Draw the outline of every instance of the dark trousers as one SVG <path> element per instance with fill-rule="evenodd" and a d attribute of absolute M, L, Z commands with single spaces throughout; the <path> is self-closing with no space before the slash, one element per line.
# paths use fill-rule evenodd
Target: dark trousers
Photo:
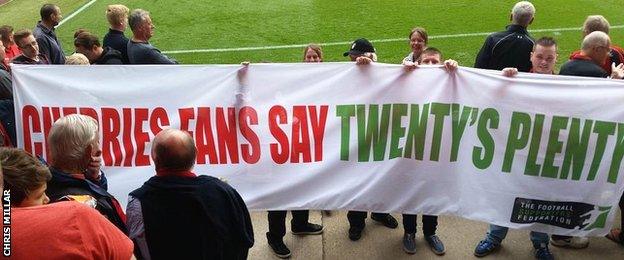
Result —
<path fill-rule="evenodd" d="M 365 226 L 365 220 L 367 216 L 367 212 L 363 211 L 348 211 L 347 217 L 351 227 L 355 227 L 364 228 Z M 374 212 L 370 214 L 376 218 L 385 218 L 390 213 L 378 213 Z"/>
<path fill-rule="evenodd" d="M 423 215 L 422 217 L 423 231 L 423 235 L 428 236 L 435 235 L 438 223 L 438 216 Z M 403 214 L 403 225 L 405 232 L 411 234 L 416 233 L 417 221 L 417 215 L 407 214 Z"/>
<path fill-rule="evenodd" d="M 268 218 L 269 230 L 268 235 L 271 240 L 280 240 L 284 237 L 286 233 L 286 229 L 285 222 L 287 211 L 268 211 Z M 296 210 L 291 212 L 292 216 L 291 225 L 291 229 L 303 228 L 307 225 L 309 217 L 309 210 Z"/>

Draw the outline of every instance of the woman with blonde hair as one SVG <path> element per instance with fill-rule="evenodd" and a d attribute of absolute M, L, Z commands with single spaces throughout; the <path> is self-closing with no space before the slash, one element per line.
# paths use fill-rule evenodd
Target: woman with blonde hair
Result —
<path fill-rule="evenodd" d="M 277 211 L 268 211 L 267 219 L 268 217 L 269 230 L 266 234 L 268 243 L 274 254 L 280 258 L 287 258 L 291 256 L 291 252 L 285 244 L 283 238 L 286 233 L 286 227 L 285 223 L 287 211 L 283 210 L 279 210 Z M 292 210 L 291 232 L 296 235 L 317 235 L 323 233 L 323 226 L 309 222 L 309 210 Z M 320 46 L 316 44 L 310 44 L 304 49 L 303 62 L 322 62 L 322 51 Z"/>
<path fill-rule="evenodd" d="M 84 55 L 80 53 L 75 53 L 71 55 L 66 57 L 66 60 L 65 65 L 90 65 L 90 63 L 87 57 Z"/>

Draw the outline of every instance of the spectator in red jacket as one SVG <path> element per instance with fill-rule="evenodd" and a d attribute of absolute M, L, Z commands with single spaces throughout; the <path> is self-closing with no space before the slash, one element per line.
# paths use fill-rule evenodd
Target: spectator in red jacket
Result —
<path fill-rule="evenodd" d="M 11 259 L 115 259 L 126 260 L 132 258 L 133 244 L 124 234 L 96 211 L 86 206 L 76 202 L 64 202 L 48 204 L 49 200 L 45 193 L 46 183 L 51 177 L 50 170 L 32 155 L 23 150 L 14 148 L 0 148 L 0 158 L 2 173 L 0 177 L 0 186 L 4 186 L 2 194 L 9 197 L 11 201 L 11 242 L 12 246 Z"/>
<path fill-rule="evenodd" d="M 609 71 L 604 70 L 601 66 L 607 62 L 611 57 L 610 38 L 607 34 L 601 31 L 594 31 L 586 36 L 583 40 L 580 53 L 573 55 L 569 61 L 563 64 L 560 70 L 560 75 L 580 76 L 591 77 L 601 77 L 605 78 L 609 77 L 616 79 L 621 79 L 624 77 L 624 73 L 622 70 L 624 66 L 622 63 L 611 62 Z"/>
<path fill-rule="evenodd" d="M 10 71 L 9 62 L 8 64 L 9 59 L 7 58 L 6 57 L 5 49 L 6 49 L 2 41 L 0 41 L 0 70 L 9 71 Z"/>
<path fill-rule="evenodd" d="M 610 25 L 608 21 L 601 15 L 589 15 L 586 19 L 583 25 L 582 33 L 584 38 L 591 33 L 595 31 L 600 31 L 609 34 Z M 605 70 L 609 75 L 612 71 L 612 63 L 619 65 L 620 63 L 624 63 L 624 51 L 621 47 L 611 44 L 609 54 L 606 60 L 602 63 L 601 68 Z M 574 59 L 574 57 L 579 55 L 582 50 L 576 50 L 570 55 L 570 59 Z"/>
<path fill-rule="evenodd" d="M 8 61 L 21 54 L 21 52 L 16 44 L 14 40 L 13 29 L 14 28 L 8 25 L 2 25 L 4 26 L 0 26 L 0 41 L 1 41 L 5 48 L 4 52 L 5 54 L 5 58 Z"/>

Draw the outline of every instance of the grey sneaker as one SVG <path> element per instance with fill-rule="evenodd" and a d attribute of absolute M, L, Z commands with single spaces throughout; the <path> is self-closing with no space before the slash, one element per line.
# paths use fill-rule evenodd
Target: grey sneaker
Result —
<path fill-rule="evenodd" d="M 430 236 L 426 236 L 425 239 L 426 241 L 429 245 L 432 251 L 437 255 L 443 255 L 445 252 L 445 248 L 443 243 L 439 238 L 437 235 L 432 235 Z"/>
<path fill-rule="evenodd" d="M 416 250 L 415 233 L 410 234 L 408 233 L 404 233 L 403 242 L 403 248 L 406 253 L 411 254 L 415 254 L 416 252 Z"/>
<path fill-rule="evenodd" d="M 571 237 L 563 239 L 553 239 L 552 236 L 550 241 L 552 245 L 559 247 L 564 247 L 571 248 L 580 249 L 588 247 L 589 241 L 589 239 L 585 237 Z"/>

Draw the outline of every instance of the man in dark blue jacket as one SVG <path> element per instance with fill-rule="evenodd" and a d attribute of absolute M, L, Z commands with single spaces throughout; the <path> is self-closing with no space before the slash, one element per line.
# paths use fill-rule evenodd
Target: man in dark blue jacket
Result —
<path fill-rule="evenodd" d="M 133 38 L 129 41 L 127 46 L 128 56 L 130 64 L 178 64 L 176 60 L 172 59 L 161 53 L 161 51 L 149 43 L 149 39 L 153 36 L 155 27 L 152 22 L 149 12 L 141 9 L 135 9 L 130 14 L 128 21 L 130 27 L 133 33 Z"/>
<path fill-rule="evenodd" d="M 147 259 L 246 259 L 250 248 L 254 243 L 252 222 L 245 203 L 234 188 L 216 178 L 204 175 L 198 176 L 192 172 L 197 152 L 194 141 L 188 133 L 173 129 L 165 129 L 156 135 L 152 144 L 151 154 L 156 170 L 156 176 L 152 177 L 140 188 L 131 192 L 127 209 L 128 217 L 129 236 L 135 242 L 140 258 Z"/>
<path fill-rule="evenodd" d="M 51 64 L 65 64 L 65 56 L 60 42 L 55 33 L 55 26 L 58 25 L 62 18 L 61 11 L 58 6 L 51 4 L 46 4 L 41 7 L 40 11 L 41 21 L 39 21 L 33 30 L 33 34 L 35 37 L 39 46 L 39 52 L 50 59 Z"/>

